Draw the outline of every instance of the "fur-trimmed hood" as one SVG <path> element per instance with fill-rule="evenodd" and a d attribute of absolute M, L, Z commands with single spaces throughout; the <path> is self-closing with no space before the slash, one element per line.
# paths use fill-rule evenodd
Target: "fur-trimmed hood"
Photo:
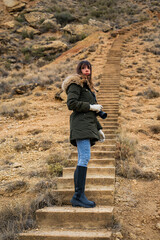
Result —
<path fill-rule="evenodd" d="M 66 78 L 65 79 L 62 84 L 62 90 L 66 92 L 68 87 L 69 87 L 70 84 L 74 83 L 83 87 L 82 77 L 80 75 L 76 74 L 72 75 L 71 75 Z"/>
<path fill-rule="evenodd" d="M 84 78 L 78 74 L 73 74 L 75 75 L 71 75 L 66 78 L 65 79 L 62 84 L 62 90 L 66 92 L 68 87 L 69 87 L 70 84 L 74 83 L 81 86 L 82 87 L 83 87 L 83 83 L 86 81 L 88 82 L 86 78 Z"/>

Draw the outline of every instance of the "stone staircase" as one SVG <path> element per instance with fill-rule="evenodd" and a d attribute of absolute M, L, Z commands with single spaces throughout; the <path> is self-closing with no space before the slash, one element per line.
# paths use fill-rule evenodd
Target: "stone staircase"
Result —
<path fill-rule="evenodd" d="M 113 220 L 114 198 L 115 168 L 115 161 L 114 157 L 115 151 L 115 143 L 116 133 L 118 126 L 118 112 L 120 69 L 121 52 L 120 49 L 123 39 L 123 35 L 119 35 L 115 40 L 108 54 L 103 76 L 101 80 L 100 88 L 97 99 L 99 103 L 103 105 L 103 111 L 108 113 L 108 117 L 104 120 L 100 120 L 107 140 L 103 143 L 98 143 L 92 147 L 91 158 L 88 167 L 86 186 L 86 195 L 90 200 L 94 200 L 97 204 L 95 208 L 75 208 L 70 205 L 70 200 L 74 192 L 73 175 L 75 167 L 66 168 L 63 169 L 63 177 L 59 178 L 58 179 L 56 192 L 62 200 L 62 206 L 49 207 L 41 209 L 36 212 L 37 220 L 39 229 L 24 233 L 19 236 L 20 240 L 67 240 L 71 239 L 78 240 L 78 239 L 89 240 L 97 239 L 98 240 L 109 240 L 113 239 L 112 232 Z M 77 152 L 75 151 L 71 153 L 71 158 L 75 166 L 77 162 Z"/>

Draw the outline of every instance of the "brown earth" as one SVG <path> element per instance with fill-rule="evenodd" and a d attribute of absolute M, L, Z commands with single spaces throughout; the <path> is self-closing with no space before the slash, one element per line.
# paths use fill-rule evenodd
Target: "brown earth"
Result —
<path fill-rule="evenodd" d="M 132 30 L 132 35 L 124 42 L 122 50 L 121 73 L 121 81 L 119 114 L 120 133 L 134 139 L 139 143 L 136 146 L 137 158 L 132 162 L 145 172 L 149 172 L 154 174 L 155 178 L 144 179 L 142 178 L 134 178 L 130 179 L 117 175 L 116 182 L 115 205 L 115 229 L 121 230 L 124 240 L 160 240 L 160 231 L 158 223 L 160 223 L 160 191 L 159 176 L 160 172 L 159 165 L 160 156 L 159 147 L 159 134 L 152 131 L 150 127 L 155 125 L 159 125 L 159 111 L 160 106 L 159 97 L 153 98 L 146 98 L 145 91 L 150 88 L 158 93 L 160 89 L 159 82 L 159 68 L 160 56 L 147 49 L 153 47 L 157 44 L 157 36 L 159 32 L 158 22 L 154 21 L 149 21 L 141 27 L 141 31 Z M 49 167 L 47 163 L 46 157 L 53 153 L 57 152 L 63 154 L 68 154 L 72 148 L 69 144 L 69 117 L 70 113 L 67 109 L 66 104 L 66 98 L 65 94 L 61 94 L 63 101 L 55 100 L 54 96 L 60 90 L 55 84 L 49 86 L 37 87 L 28 94 L 19 96 L 15 96 L 9 99 L 3 99 L 0 106 L 1 109 L 13 109 L 16 105 L 20 113 L 27 113 L 28 117 L 20 120 L 15 113 L 12 117 L 0 115 L 0 128 L 1 132 L 0 145 L 1 172 L 0 179 L 1 181 L 0 202 L 1 209 L 5 206 L 17 203 L 24 204 L 28 201 L 37 197 L 41 192 L 41 190 L 36 191 L 36 184 L 42 181 L 52 182 L 56 181 L 48 172 Z M 64 77 L 71 73 L 80 59 L 88 59 L 93 65 L 93 78 L 97 88 L 100 81 L 102 70 L 105 65 L 107 53 L 114 40 L 109 33 L 93 33 L 93 35 L 79 43 L 60 58 L 46 67 L 37 71 L 42 80 L 50 74 L 55 75 L 59 69 L 60 74 L 64 74 Z M 14 189 L 13 183 L 20 181 L 27 183 L 18 188 Z M 94 46 L 95 51 L 87 51 L 90 46 Z M 146 41 L 149 37 L 153 37 L 153 41 Z M 8 187 L 12 183 L 12 189 Z M 82 50 L 86 48 L 84 52 Z"/>

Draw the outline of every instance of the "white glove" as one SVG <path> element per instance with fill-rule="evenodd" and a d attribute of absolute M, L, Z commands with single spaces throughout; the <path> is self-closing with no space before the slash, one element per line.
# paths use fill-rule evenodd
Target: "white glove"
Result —
<path fill-rule="evenodd" d="M 91 111 L 95 111 L 98 112 L 102 110 L 102 106 L 98 104 L 92 104 L 94 105 L 90 105 L 90 109 Z"/>
<path fill-rule="evenodd" d="M 102 130 L 101 129 L 99 130 L 100 140 L 98 141 L 103 142 L 105 141 L 105 136 Z"/>

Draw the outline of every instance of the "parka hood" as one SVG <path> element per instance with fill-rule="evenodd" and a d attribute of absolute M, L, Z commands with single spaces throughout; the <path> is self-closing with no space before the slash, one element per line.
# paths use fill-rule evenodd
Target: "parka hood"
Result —
<path fill-rule="evenodd" d="M 70 86 L 70 84 L 74 83 L 81 86 L 82 88 L 83 86 L 83 84 L 86 80 L 87 82 L 87 79 L 82 77 L 82 76 L 78 74 L 73 74 L 75 75 L 71 75 L 66 78 L 65 79 L 62 84 L 62 90 L 66 92 L 68 87 Z"/>

